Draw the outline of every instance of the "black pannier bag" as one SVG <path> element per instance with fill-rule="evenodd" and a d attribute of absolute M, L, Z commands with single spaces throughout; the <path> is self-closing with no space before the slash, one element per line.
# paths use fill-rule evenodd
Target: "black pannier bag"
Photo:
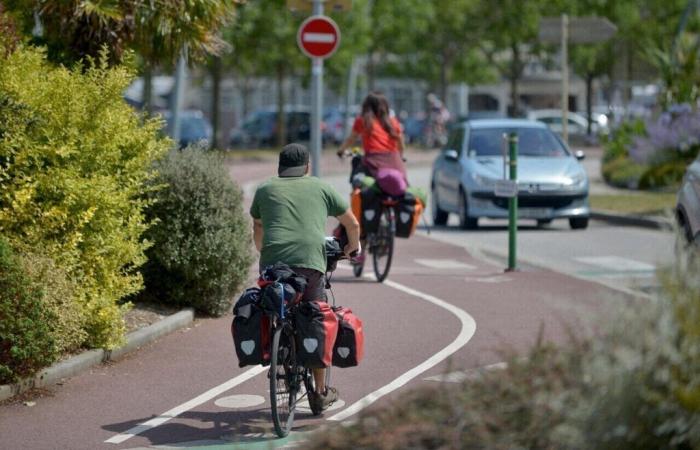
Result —
<path fill-rule="evenodd" d="M 264 268 L 261 274 L 259 284 L 262 286 L 275 281 L 282 282 L 290 284 L 297 293 L 302 293 L 305 291 L 308 281 L 304 276 L 296 274 L 288 265 L 280 262 Z"/>
<path fill-rule="evenodd" d="M 265 313 L 271 316 L 282 317 L 283 305 L 291 303 L 295 301 L 297 297 L 297 292 L 291 284 L 283 282 L 272 282 L 264 286 L 261 291 L 260 306 Z"/>
<path fill-rule="evenodd" d="M 338 320 L 335 313 L 326 302 L 309 301 L 300 303 L 295 316 L 295 322 L 297 345 L 297 362 L 308 368 L 324 368 L 331 365 L 333 349 L 338 330 Z"/>
<path fill-rule="evenodd" d="M 250 288 L 244 292 L 237 302 L 233 310 L 234 316 L 231 326 L 231 331 L 239 363 L 239 367 L 262 364 L 269 364 L 270 358 L 270 324 L 269 319 L 263 312 L 259 305 L 260 297 L 260 288 Z"/>
<path fill-rule="evenodd" d="M 396 227 L 395 236 L 399 238 L 409 238 L 415 230 L 422 213 L 422 204 L 419 199 L 410 192 L 406 192 L 404 196 L 399 200 L 395 206 L 395 221 Z"/>
<path fill-rule="evenodd" d="M 362 214 L 361 222 L 363 234 L 374 233 L 378 230 L 382 208 L 382 194 L 371 188 L 364 188 L 361 192 Z"/>
<path fill-rule="evenodd" d="M 364 351 L 364 334 L 362 322 L 349 308 L 339 306 L 333 308 L 338 320 L 338 332 L 333 351 L 332 365 L 343 368 L 357 366 L 363 357 Z"/>

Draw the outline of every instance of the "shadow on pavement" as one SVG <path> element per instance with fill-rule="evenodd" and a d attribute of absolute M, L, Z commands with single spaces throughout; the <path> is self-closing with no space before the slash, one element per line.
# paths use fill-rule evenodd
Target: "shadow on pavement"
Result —
<path fill-rule="evenodd" d="M 227 411 L 215 412 L 193 411 L 185 412 L 172 421 L 166 423 L 139 434 L 136 439 L 147 439 L 150 445 L 170 445 L 175 446 L 179 443 L 201 443 L 206 442 L 222 444 L 248 444 L 268 442 L 272 446 L 277 439 L 273 429 L 269 407 L 250 410 Z M 310 431 L 315 423 L 319 420 L 308 413 L 297 411 L 292 432 L 298 432 Z M 131 421 L 105 425 L 101 428 L 117 433 L 123 433 L 132 428 L 151 419 L 151 417 Z"/>

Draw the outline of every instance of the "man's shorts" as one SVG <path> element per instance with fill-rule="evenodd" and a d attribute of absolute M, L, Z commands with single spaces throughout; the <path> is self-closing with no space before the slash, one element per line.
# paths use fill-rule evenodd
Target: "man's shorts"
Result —
<path fill-rule="evenodd" d="M 325 274 L 322 273 L 316 270 L 299 267 L 290 267 L 294 272 L 307 278 L 308 281 L 306 289 L 302 298 L 302 301 L 312 301 L 316 300 L 327 301 L 325 289 Z"/>

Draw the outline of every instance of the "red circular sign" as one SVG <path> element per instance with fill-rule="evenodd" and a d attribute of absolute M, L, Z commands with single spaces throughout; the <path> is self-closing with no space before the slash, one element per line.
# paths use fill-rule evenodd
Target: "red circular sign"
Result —
<path fill-rule="evenodd" d="M 340 31 L 336 23 L 328 17 L 320 15 L 308 17 L 300 26 L 297 35 L 297 42 L 303 53 L 312 58 L 326 58 L 332 55 L 338 48 L 340 41 Z"/>

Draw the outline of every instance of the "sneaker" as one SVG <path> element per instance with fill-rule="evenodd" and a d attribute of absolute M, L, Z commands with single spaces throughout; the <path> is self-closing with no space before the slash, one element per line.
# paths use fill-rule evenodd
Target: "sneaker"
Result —
<path fill-rule="evenodd" d="M 309 393 L 308 399 L 311 410 L 314 415 L 319 415 L 336 401 L 338 400 L 338 392 L 336 388 L 331 387 L 327 387 L 325 394 L 320 394 L 315 392 Z"/>
<path fill-rule="evenodd" d="M 365 256 L 364 249 L 361 253 L 351 259 L 351 263 L 354 265 L 363 265 L 365 261 Z"/>

